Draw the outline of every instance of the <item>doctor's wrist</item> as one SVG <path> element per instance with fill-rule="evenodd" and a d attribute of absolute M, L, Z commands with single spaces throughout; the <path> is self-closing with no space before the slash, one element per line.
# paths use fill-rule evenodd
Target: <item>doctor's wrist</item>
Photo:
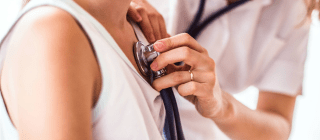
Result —
<path fill-rule="evenodd" d="M 222 105 L 220 109 L 216 115 L 210 118 L 212 120 L 215 122 L 228 122 L 232 121 L 232 119 L 235 115 L 235 108 L 232 100 L 234 100 L 233 96 L 228 93 L 224 91 L 221 91 L 222 97 Z"/>

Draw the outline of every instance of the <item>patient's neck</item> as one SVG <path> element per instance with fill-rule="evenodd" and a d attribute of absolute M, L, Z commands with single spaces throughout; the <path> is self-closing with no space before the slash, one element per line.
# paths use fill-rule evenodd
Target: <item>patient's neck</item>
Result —
<path fill-rule="evenodd" d="M 126 18 L 126 14 L 130 4 L 131 0 L 73 0 L 77 3 L 101 23 L 104 27 L 108 29 L 109 27 L 116 28 L 124 28 L 126 22 L 127 22 Z"/>
<path fill-rule="evenodd" d="M 75 0 L 76 2 L 88 12 L 100 22 L 106 29 L 117 43 L 123 52 L 134 66 L 135 67 L 137 71 L 139 71 L 137 66 L 135 62 L 132 50 L 133 45 L 137 42 L 137 39 L 133 28 L 126 18 L 126 14 L 130 4 L 131 0 Z"/>

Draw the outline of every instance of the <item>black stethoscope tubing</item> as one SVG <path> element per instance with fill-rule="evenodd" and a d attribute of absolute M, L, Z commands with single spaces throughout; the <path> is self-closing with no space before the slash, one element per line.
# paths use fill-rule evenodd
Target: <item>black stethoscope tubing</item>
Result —
<path fill-rule="evenodd" d="M 219 17 L 228 12 L 243 4 L 251 0 L 240 0 L 233 3 L 225 7 L 214 13 L 213 13 L 201 23 L 199 23 L 200 19 L 203 14 L 205 3 L 206 0 L 200 0 L 200 4 L 196 15 L 192 22 L 192 23 L 186 32 L 191 36 L 196 39 L 201 32 L 202 31 L 204 30 L 206 26 L 215 20 Z"/>

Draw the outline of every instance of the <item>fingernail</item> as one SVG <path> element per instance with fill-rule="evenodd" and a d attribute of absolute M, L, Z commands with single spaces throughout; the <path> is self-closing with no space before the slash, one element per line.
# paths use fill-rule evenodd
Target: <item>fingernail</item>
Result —
<path fill-rule="evenodd" d="M 154 44 L 154 48 L 158 51 L 160 51 L 164 49 L 165 47 L 163 42 L 157 42 Z"/>
<path fill-rule="evenodd" d="M 140 21 L 142 20 L 142 17 L 139 15 L 137 15 L 137 20 Z"/>
<path fill-rule="evenodd" d="M 151 69 L 156 70 L 158 66 L 157 62 L 154 61 L 151 65 L 150 64 Z"/>

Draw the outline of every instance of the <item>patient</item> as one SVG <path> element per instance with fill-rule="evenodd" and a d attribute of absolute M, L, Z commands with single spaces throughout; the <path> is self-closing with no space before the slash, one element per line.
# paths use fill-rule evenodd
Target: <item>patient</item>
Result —
<path fill-rule="evenodd" d="M 1 126 L 3 133 L 1 140 L 15 140 L 19 139 L 38 140 L 69 140 L 112 139 L 116 140 L 127 139 L 150 139 L 154 140 L 163 139 L 162 134 L 164 122 L 164 109 L 159 93 L 150 86 L 145 77 L 140 74 L 135 63 L 131 47 L 139 40 L 148 43 L 137 26 L 129 23 L 126 16 L 131 0 L 32 0 L 24 8 L 20 17 L 12 27 L 0 44 L 1 50 L 1 94 L 0 98 Z"/>

